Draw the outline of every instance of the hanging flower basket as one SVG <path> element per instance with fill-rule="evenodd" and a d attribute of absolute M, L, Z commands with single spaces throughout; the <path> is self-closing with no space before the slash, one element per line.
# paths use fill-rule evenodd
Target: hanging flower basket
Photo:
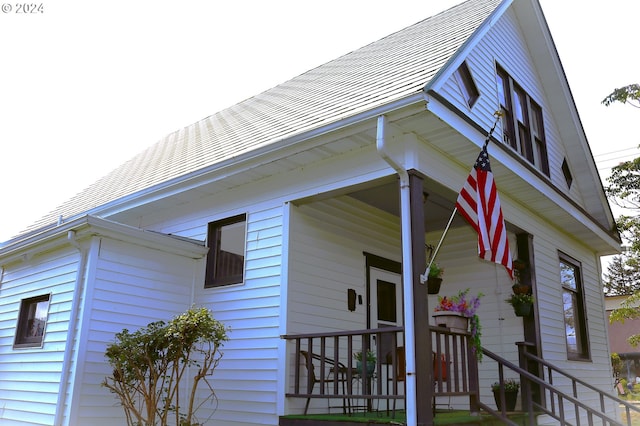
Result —
<path fill-rule="evenodd" d="M 512 286 L 512 290 L 514 294 L 531 294 L 531 286 L 526 284 L 517 283 Z"/>
<path fill-rule="evenodd" d="M 437 326 L 446 327 L 459 332 L 468 332 L 469 318 L 470 317 L 464 316 L 462 312 L 448 311 L 437 311 L 433 313 L 433 317 Z"/>
<path fill-rule="evenodd" d="M 532 295 L 528 294 L 517 294 L 513 293 L 506 301 L 507 303 L 511 304 L 514 310 L 515 315 L 521 317 L 527 317 L 531 315 L 534 299 Z"/>
<path fill-rule="evenodd" d="M 531 313 L 533 305 L 532 303 L 521 303 L 519 304 L 514 304 L 513 306 L 515 315 L 519 317 L 528 317 Z"/>
<path fill-rule="evenodd" d="M 427 286 L 428 294 L 437 294 L 439 293 L 442 281 L 442 278 L 432 277 L 428 277 L 427 282 Z"/>
<path fill-rule="evenodd" d="M 428 294 L 439 294 L 440 288 L 442 281 L 442 277 L 444 270 L 434 261 L 430 266 L 427 281 L 427 286 Z"/>

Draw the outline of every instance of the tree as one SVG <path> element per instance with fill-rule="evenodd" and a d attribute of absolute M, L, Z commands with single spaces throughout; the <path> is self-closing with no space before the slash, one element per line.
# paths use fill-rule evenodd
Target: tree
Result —
<path fill-rule="evenodd" d="M 159 425 L 193 426 L 198 424 L 195 418 L 198 385 L 202 382 L 207 385 L 209 393 L 205 401 L 216 397 L 212 387 L 207 380 L 208 376 L 212 375 L 222 356 L 220 349 L 224 342 L 228 340 L 227 331 L 223 324 L 213 318 L 211 312 L 204 308 L 198 309 L 192 308 L 182 314 L 177 316 L 168 323 L 161 321 L 153 322 L 134 332 L 130 332 L 126 329 L 116 335 L 116 341 L 107 347 L 105 355 L 113 369 L 112 375 L 105 378 L 102 384 L 118 397 L 123 407 L 128 425 L 145 426 Z M 195 373 L 188 385 L 183 384 L 184 375 Z M 186 390 L 186 405 L 180 392 Z"/>
<path fill-rule="evenodd" d="M 607 273 L 604 274 L 604 293 L 608 296 L 631 295 L 636 291 L 640 290 L 640 267 L 637 256 L 630 255 L 628 252 L 621 255 L 614 256 L 607 268 Z"/>
<path fill-rule="evenodd" d="M 607 179 L 610 185 L 605 188 L 607 195 L 618 205 L 627 209 L 636 210 L 640 209 L 640 157 L 630 161 L 624 162 L 613 168 L 611 176 Z M 616 268 L 618 273 L 623 272 L 627 267 L 637 275 L 640 255 L 640 219 L 638 215 L 634 216 L 621 215 L 616 221 L 623 238 L 630 242 L 630 249 L 628 258 L 624 262 L 620 261 Z M 633 319 L 640 318 L 640 292 L 637 278 L 633 284 L 627 283 L 623 280 L 620 282 L 609 280 L 609 288 L 624 288 L 629 284 L 629 291 L 634 292 L 622 302 L 621 307 L 613 310 L 610 316 L 610 322 L 623 322 L 627 319 Z M 604 105 L 608 106 L 615 102 L 619 102 L 640 108 L 640 84 L 631 84 L 615 90 L 602 101 Z M 640 334 L 630 336 L 627 340 L 633 346 L 637 346 L 640 342 Z"/>
<path fill-rule="evenodd" d="M 621 88 L 617 88 L 602 101 L 604 105 L 608 106 L 615 102 L 627 103 L 637 108 L 640 108 L 640 84 L 631 84 Z"/>

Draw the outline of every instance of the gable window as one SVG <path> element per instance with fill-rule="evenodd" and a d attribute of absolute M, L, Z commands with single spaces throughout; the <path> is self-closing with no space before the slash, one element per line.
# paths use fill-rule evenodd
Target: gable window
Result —
<path fill-rule="evenodd" d="M 14 347 L 42 347 L 44 336 L 47 320 L 50 296 L 51 295 L 47 294 L 22 300 L 20 308 L 16 333 Z"/>
<path fill-rule="evenodd" d="M 572 184 L 573 178 L 568 164 L 566 158 L 565 158 L 562 164 L 562 171 L 566 182 L 569 189 L 570 189 Z"/>
<path fill-rule="evenodd" d="M 466 62 L 463 62 L 460 66 L 455 73 L 455 77 L 461 90 L 466 102 L 469 107 L 473 107 L 473 106 L 479 97 L 479 92 L 476 86 Z"/>
<path fill-rule="evenodd" d="M 581 360 L 586 360 L 590 359 L 589 348 L 588 332 L 586 320 L 586 312 L 582 282 L 581 277 L 581 268 L 578 262 L 565 255 L 560 254 L 560 272 L 564 318 L 568 359 Z"/>
<path fill-rule="evenodd" d="M 246 242 L 246 215 L 244 214 L 222 220 L 209 223 L 208 228 L 208 243 L 209 251 L 207 259 L 205 282 L 205 288 L 222 286 L 241 283 L 243 282 L 245 242 Z"/>
<path fill-rule="evenodd" d="M 499 102 L 502 113 L 503 142 L 509 146 L 546 175 L 549 176 L 549 170 L 544 128 L 542 109 L 504 70 L 498 66 L 496 76 Z"/>

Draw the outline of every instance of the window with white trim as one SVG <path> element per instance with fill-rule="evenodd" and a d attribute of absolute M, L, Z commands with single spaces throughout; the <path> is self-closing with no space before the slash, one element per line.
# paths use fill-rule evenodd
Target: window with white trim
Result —
<path fill-rule="evenodd" d="M 542 172 L 549 177 L 549 169 L 546 142 L 545 138 L 542 108 L 518 85 L 508 73 L 498 66 L 496 74 L 498 95 L 502 117 L 503 142 L 508 145 L 515 151 Z"/>
<path fill-rule="evenodd" d="M 207 243 L 209 250 L 207 261 L 205 281 L 205 288 L 222 286 L 234 284 L 242 283 L 244 278 L 244 273 L 246 233 L 246 214 L 240 215 L 209 223 Z"/>
<path fill-rule="evenodd" d="M 15 348 L 34 347 L 42 347 L 47 323 L 50 294 L 22 299 L 19 313 L 17 327 L 14 344 Z"/>

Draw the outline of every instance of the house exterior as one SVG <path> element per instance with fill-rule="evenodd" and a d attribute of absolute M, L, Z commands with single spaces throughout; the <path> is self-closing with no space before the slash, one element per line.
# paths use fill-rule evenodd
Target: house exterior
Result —
<path fill-rule="evenodd" d="M 231 329 L 222 360 L 212 379 L 218 401 L 199 410 L 200 419 L 222 425 L 277 425 L 281 415 L 303 413 L 305 400 L 286 396 L 292 386 L 293 347 L 282 335 L 378 328 L 381 308 L 398 313 L 383 325 L 405 327 L 408 368 L 423 368 L 419 355 L 429 352 L 413 339 L 428 324 L 437 295 L 427 295 L 417 280 L 425 265 L 424 243 L 434 245 L 442 236 L 459 192 L 495 120 L 496 109 L 505 113 L 490 138 L 489 153 L 514 258 L 526 259 L 536 302 L 532 316 L 519 319 L 504 301 L 511 292 L 511 280 L 501 266 L 478 259 L 476 231 L 456 215 L 436 259 L 445 270 L 440 296 L 470 288 L 484 294 L 478 313 L 483 325 L 482 346 L 517 364 L 517 342 L 527 341 L 538 356 L 604 390 L 613 389 L 599 256 L 618 252 L 620 240 L 559 59 L 537 0 L 469 0 L 173 133 L 152 146 L 47 215 L 0 248 L 0 422 L 4 425 L 109 425 L 125 420 L 115 397 L 99 385 L 110 370 L 103 353 L 119 331 L 170 318 L 194 305 L 206 306 Z M 418 402 L 425 384 L 407 380 L 407 412 L 409 425 L 432 407 Z M 479 365 L 480 387 L 488 390 L 497 377 L 484 362 Z M 322 412 L 327 402 L 313 399 L 309 411 Z M 489 391 L 480 398 L 493 405 Z"/>
<path fill-rule="evenodd" d="M 608 323 L 608 334 L 610 349 L 612 353 L 617 353 L 620 357 L 624 364 L 622 373 L 620 378 L 625 378 L 630 382 L 636 382 L 636 378 L 640 376 L 640 348 L 631 346 L 627 340 L 632 335 L 638 334 L 640 327 L 640 319 L 628 319 L 623 322 L 618 322 Z M 621 307 L 621 303 L 629 296 L 606 296 L 605 301 L 606 314 L 608 319 L 613 310 Z"/>

